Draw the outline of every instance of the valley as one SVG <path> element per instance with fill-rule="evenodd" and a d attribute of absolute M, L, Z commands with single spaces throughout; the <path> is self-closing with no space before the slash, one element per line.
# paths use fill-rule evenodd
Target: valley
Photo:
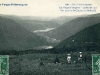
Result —
<path fill-rule="evenodd" d="M 59 43 L 61 41 L 54 38 L 51 38 L 47 35 L 45 33 L 54 29 L 56 28 L 47 28 L 43 30 L 38 30 L 32 31 L 39 36 L 43 37 L 47 39 L 47 42 L 54 43 Z"/>
<path fill-rule="evenodd" d="M 92 60 L 91 55 L 94 54 L 100 54 L 100 15 L 99 13 L 97 14 L 90 15 L 74 17 L 60 17 L 52 19 L 50 18 L 45 18 L 25 16 L 11 16 L 1 15 L 0 18 L 0 55 L 9 55 L 9 74 L 12 75 L 91 75 L 92 73 L 92 67 L 91 69 L 92 64 Z M 82 53 L 82 59 L 80 62 L 78 59 L 79 57 L 79 53 Z M 71 61 L 69 64 L 67 58 L 69 54 L 71 57 Z"/>

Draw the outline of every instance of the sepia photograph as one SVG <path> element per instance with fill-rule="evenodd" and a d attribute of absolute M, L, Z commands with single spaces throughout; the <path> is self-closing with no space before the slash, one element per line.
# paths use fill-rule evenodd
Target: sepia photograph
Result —
<path fill-rule="evenodd" d="M 1 0 L 0 3 L 0 75 L 100 75 L 100 0 L 48 0 Z"/>

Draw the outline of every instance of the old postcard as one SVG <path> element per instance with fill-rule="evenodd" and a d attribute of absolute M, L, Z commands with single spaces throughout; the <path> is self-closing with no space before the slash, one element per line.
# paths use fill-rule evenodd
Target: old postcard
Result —
<path fill-rule="evenodd" d="M 100 0 L 1 0 L 0 3 L 0 75 L 100 75 Z"/>

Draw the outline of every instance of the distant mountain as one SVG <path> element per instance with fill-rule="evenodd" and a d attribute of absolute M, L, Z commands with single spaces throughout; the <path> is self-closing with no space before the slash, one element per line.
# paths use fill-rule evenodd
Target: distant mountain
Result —
<path fill-rule="evenodd" d="M 46 18 L 40 17 L 36 17 L 32 16 L 34 17 L 30 16 L 21 16 L 7 15 L 0 15 L 3 17 L 14 20 L 21 25 L 27 29 L 27 30 L 32 31 L 44 29 L 49 28 L 55 28 L 60 26 L 60 24 L 54 21 L 49 21 L 52 19 L 47 17 Z"/>
<path fill-rule="evenodd" d="M 52 21 L 56 22 L 62 25 L 63 24 L 69 21 L 78 17 L 80 16 L 60 16 L 62 17 L 58 17 L 51 20 Z"/>
<path fill-rule="evenodd" d="M 50 28 L 56 28 L 60 26 L 61 25 L 57 23 L 52 21 L 44 21 L 32 20 L 24 20 L 22 21 L 26 24 L 22 24 L 22 26 L 31 31 L 40 30 Z"/>
<path fill-rule="evenodd" d="M 46 42 L 46 40 L 29 31 L 23 27 L 18 23 L 13 20 L 5 18 L 4 18 L 0 16 L 0 50 L 23 50 L 32 49 L 32 48 L 44 45 Z"/>
<path fill-rule="evenodd" d="M 62 40 L 61 41 L 71 36 L 84 29 L 95 24 L 100 23 L 100 14 L 96 14 L 87 16 L 81 17 L 79 17 L 67 22 L 59 27 L 53 30 L 46 33 L 46 35 L 47 35 L 52 38 L 54 38 L 58 40 Z"/>
<path fill-rule="evenodd" d="M 24 16 L 12 15 L 8 15 L 0 14 L 0 16 L 11 19 L 15 19 L 28 20 L 32 20 L 45 21 L 49 21 L 53 19 L 53 18 L 48 17 L 44 17 L 32 16 Z"/>
<path fill-rule="evenodd" d="M 95 25 L 94 25 L 84 29 L 85 30 L 83 30 L 68 38 L 63 41 L 58 45 L 57 44 L 56 48 L 59 48 L 63 50 L 66 49 L 67 51 L 69 47 L 71 51 L 73 47 L 74 51 L 79 49 L 82 50 L 92 50 L 92 48 L 97 48 L 100 47 L 100 23 Z M 96 50 L 98 49 L 94 49 Z"/>

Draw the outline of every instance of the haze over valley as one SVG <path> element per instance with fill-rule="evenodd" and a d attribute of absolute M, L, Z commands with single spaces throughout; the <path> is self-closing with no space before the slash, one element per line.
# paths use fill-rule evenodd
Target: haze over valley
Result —
<path fill-rule="evenodd" d="M 73 36 L 86 28 L 96 24 L 100 23 L 100 15 L 99 13 L 97 14 L 89 15 L 73 16 L 69 17 L 71 16 L 63 16 L 56 18 L 40 17 L 32 16 L 34 17 L 27 16 L 23 16 L 7 15 L 0 15 L 0 16 L 1 21 L 0 19 L 1 26 L 0 24 L 1 32 L 1 39 L 0 39 L 2 43 L 0 49 L 10 49 L 19 50 L 38 49 L 48 49 L 52 48 L 51 49 L 62 42 L 64 40 Z"/>

